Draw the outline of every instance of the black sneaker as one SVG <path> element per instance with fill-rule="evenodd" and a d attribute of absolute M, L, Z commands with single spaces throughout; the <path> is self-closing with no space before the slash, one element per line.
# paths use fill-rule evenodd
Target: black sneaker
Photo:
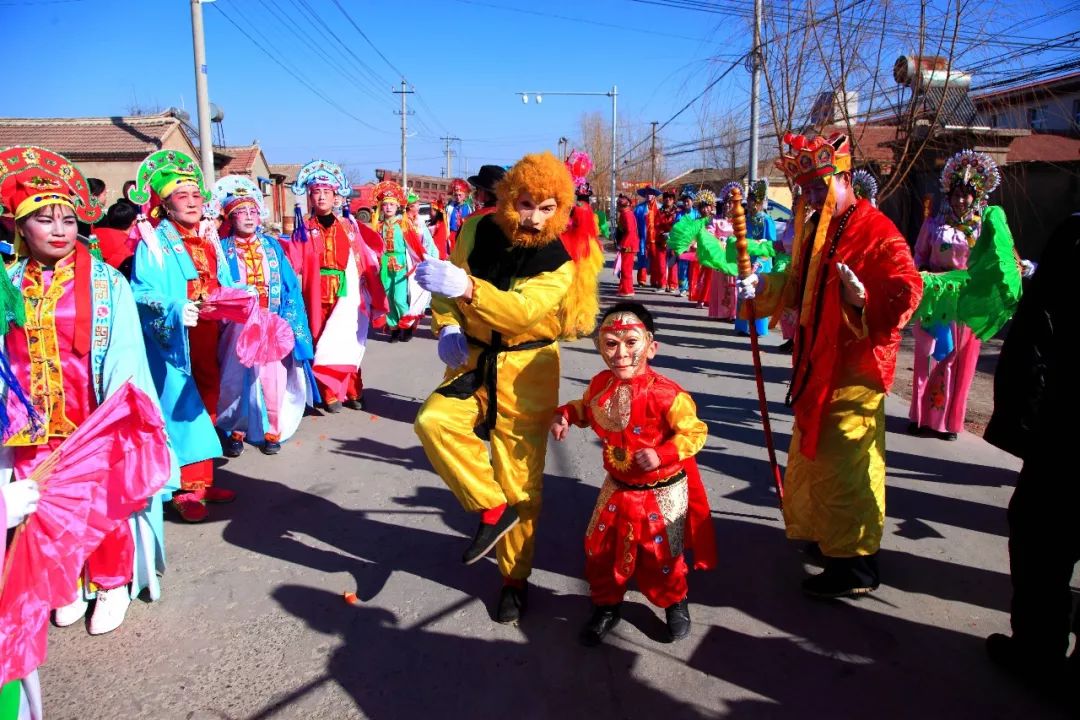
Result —
<path fill-rule="evenodd" d="M 462 559 L 464 564 L 470 565 L 478 561 L 490 552 L 500 538 L 504 535 L 521 520 L 513 506 L 507 505 L 499 520 L 493 524 L 480 523 L 472 542 L 465 552 Z"/>
<path fill-rule="evenodd" d="M 776 348 L 778 352 L 784 354 L 793 354 L 793 339 L 788 339 Z"/>
<path fill-rule="evenodd" d="M 517 625 L 526 611 L 527 606 L 528 584 L 521 588 L 510 585 L 505 585 L 500 592 L 495 618 L 498 623 Z"/>
<path fill-rule="evenodd" d="M 391 343 L 397 343 L 400 338 L 400 330 L 396 328 L 390 332 L 390 336 L 389 341 Z"/>
<path fill-rule="evenodd" d="M 408 329 L 402 330 L 401 339 L 402 342 L 408 342 L 412 339 L 413 335 L 413 329 Z"/>
<path fill-rule="evenodd" d="M 323 408 L 325 412 L 331 414 L 335 414 L 340 412 L 342 408 L 342 404 L 337 401 L 329 403 L 324 403 Z"/>
<path fill-rule="evenodd" d="M 937 434 L 938 438 L 945 441 L 956 441 L 958 437 L 958 433 L 954 432 L 941 432 Z"/>
<path fill-rule="evenodd" d="M 688 605 L 688 601 L 686 598 L 666 608 L 667 627 L 669 632 L 670 640 L 673 642 L 683 639 L 689 636 L 691 631 L 691 622 Z"/>
<path fill-rule="evenodd" d="M 355 399 L 348 399 L 343 402 L 343 407 L 353 410 L 361 411 L 366 409 L 366 405 L 362 398 L 357 398 Z"/>
<path fill-rule="evenodd" d="M 987 637 L 986 644 L 987 654 L 994 663 L 1017 679 L 1034 687 L 1051 690 L 1063 685 L 1068 680 L 1075 680 L 1070 675 L 1070 660 L 1066 660 L 1064 656 L 1057 657 L 1031 650 L 1011 636 L 996 633 Z"/>
<path fill-rule="evenodd" d="M 275 455 L 279 453 L 281 449 L 281 445 L 280 442 L 266 440 L 261 447 L 261 452 L 265 455 Z"/>
<path fill-rule="evenodd" d="M 244 440 L 229 436 L 222 439 L 222 449 L 224 457 L 233 458 L 240 457 L 244 450 Z"/>
<path fill-rule="evenodd" d="M 600 606 L 594 605 L 592 615 L 579 634 L 579 640 L 582 645 L 589 647 L 599 646 L 610 630 L 617 626 L 621 618 L 620 610 L 621 604 L 607 606 Z"/>

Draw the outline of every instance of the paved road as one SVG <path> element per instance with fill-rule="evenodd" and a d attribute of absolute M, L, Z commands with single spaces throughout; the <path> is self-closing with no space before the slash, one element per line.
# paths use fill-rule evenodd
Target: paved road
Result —
<path fill-rule="evenodd" d="M 632 592 L 623 622 L 604 648 L 584 650 L 574 638 L 589 609 L 583 580 L 581 539 L 601 478 L 598 447 L 585 431 L 550 449 L 530 613 L 520 629 L 496 625 L 489 610 L 500 583 L 492 561 L 465 568 L 458 558 L 475 525 L 429 468 L 410 426 L 418 407 L 439 376 L 434 341 L 424 332 L 409 344 L 372 343 L 364 365 L 369 411 L 310 418 L 280 456 L 267 458 L 252 450 L 219 470 L 220 483 L 241 493 L 235 505 L 216 508 L 204 525 L 167 524 L 169 563 L 161 602 L 133 604 L 124 627 L 109 636 L 91 639 L 80 626 L 50 632 L 51 655 L 42 672 L 48 717 L 209 718 L 547 718 L 980 717 L 1055 717 L 1054 711 L 998 673 L 983 656 L 983 637 L 1009 627 L 1005 509 L 1018 462 L 969 435 L 952 444 L 904 436 L 904 402 L 890 402 L 888 521 L 881 560 L 886 586 L 865 600 L 822 603 L 803 598 L 797 585 L 807 571 L 797 547 L 785 540 L 769 483 L 746 340 L 671 295 L 643 295 L 659 316 L 661 351 L 655 365 L 692 392 L 711 434 L 699 458 L 711 501 L 722 561 L 719 570 L 690 577 L 694 635 L 677 645 L 664 643 L 662 615 Z M 564 346 L 563 398 L 575 396 L 602 366 L 589 341 Z M 791 417 L 782 404 L 789 357 L 769 352 L 765 371 L 779 445 L 787 448 Z M 364 602 L 347 606 L 341 592 L 356 589 Z"/>

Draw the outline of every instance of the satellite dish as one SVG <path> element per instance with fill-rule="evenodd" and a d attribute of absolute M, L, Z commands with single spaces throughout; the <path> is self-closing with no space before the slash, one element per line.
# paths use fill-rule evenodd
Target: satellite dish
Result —
<path fill-rule="evenodd" d="M 210 121 L 216 123 L 221 123 L 224 118 L 224 113 L 221 107 L 214 103 L 210 103 Z"/>

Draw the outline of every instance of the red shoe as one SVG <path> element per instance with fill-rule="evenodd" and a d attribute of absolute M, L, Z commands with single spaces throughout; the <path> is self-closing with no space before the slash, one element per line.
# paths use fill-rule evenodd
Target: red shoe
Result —
<path fill-rule="evenodd" d="M 209 503 L 224 504 L 233 502 L 236 498 L 236 492 L 229 490 L 212 486 L 205 488 L 202 492 L 202 500 Z"/>
<path fill-rule="evenodd" d="M 177 495 L 174 495 L 172 501 L 173 506 L 184 521 L 190 523 L 195 523 L 204 521 L 208 515 L 208 511 L 202 502 L 198 499 L 196 494 L 192 492 L 188 492 Z"/>

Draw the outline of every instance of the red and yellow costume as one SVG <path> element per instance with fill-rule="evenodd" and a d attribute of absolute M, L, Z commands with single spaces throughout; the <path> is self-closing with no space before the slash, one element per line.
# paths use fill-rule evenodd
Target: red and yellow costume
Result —
<path fill-rule="evenodd" d="M 757 314 L 777 318 L 786 308 L 796 311 L 799 320 L 794 349 L 790 401 L 794 409 L 795 423 L 784 484 L 784 513 L 788 537 L 816 541 L 826 557 L 844 558 L 874 555 L 879 549 L 884 520 L 885 444 L 885 396 L 894 379 L 900 332 L 919 304 L 923 286 L 908 245 L 893 223 L 867 200 L 856 200 L 841 216 L 835 217 L 834 173 L 850 170 L 850 153 L 845 137 L 807 139 L 788 135 L 794 154 L 783 156 L 776 164 L 800 185 L 824 177 L 830 188 L 822 210 L 804 224 L 805 191 L 794 213 L 796 226 L 792 261 L 786 272 L 765 275 L 765 287 L 756 294 Z M 865 304 L 861 311 L 845 301 L 837 263 L 847 265 L 865 287 Z"/>
<path fill-rule="evenodd" d="M 594 605 L 614 605 L 621 602 L 630 578 L 636 577 L 641 592 L 655 605 L 667 608 L 687 596 L 685 549 L 695 550 L 695 568 L 714 567 L 716 556 L 708 503 L 694 456 L 706 444 L 707 426 L 696 416 L 696 406 L 688 394 L 675 383 L 647 367 L 627 382 L 617 379 L 609 369 L 594 377 L 581 400 L 571 402 L 558 409 L 569 422 L 580 427 L 591 426 L 603 443 L 603 464 L 607 474 L 586 532 L 586 576 Z M 637 468 L 632 460 L 635 452 L 648 447 L 657 451 L 661 466 L 648 473 Z"/>
<path fill-rule="evenodd" d="M 632 209 L 627 202 L 621 208 L 618 215 L 617 234 L 620 281 L 618 292 L 619 296 L 632 296 L 634 292 L 634 262 L 638 249 L 639 239 L 637 221 Z"/>

